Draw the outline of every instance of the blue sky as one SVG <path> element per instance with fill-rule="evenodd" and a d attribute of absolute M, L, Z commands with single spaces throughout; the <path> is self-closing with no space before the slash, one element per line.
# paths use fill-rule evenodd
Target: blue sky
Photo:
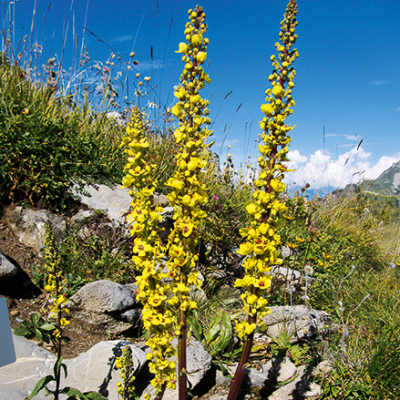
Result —
<path fill-rule="evenodd" d="M 308 181 L 315 187 L 342 185 L 363 178 L 373 178 L 400 158 L 400 80 L 399 76 L 400 54 L 400 2 L 389 0 L 298 0 L 299 11 L 297 32 L 299 36 L 296 46 L 301 54 L 296 62 L 295 111 L 291 121 L 297 125 L 292 134 L 291 153 L 292 165 L 298 169 L 287 181 L 300 183 Z M 134 50 L 139 63 L 135 71 L 151 78 L 152 91 L 148 100 L 170 107 L 174 104 L 173 85 L 177 84 L 182 67 L 179 55 L 175 53 L 179 42 L 184 40 L 183 30 L 187 17 L 187 9 L 195 6 L 195 2 L 184 0 L 62 0 L 36 0 L 37 6 L 32 39 L 43 46 L 42 61 L 56 54 L 60 60 L 64 41 L 63 67 L 67 67 L 78 61 L 82 40 L 92 60 L 106 61 L 112 51 L 123 60 L 128 60 L 129 51 Z M 206 13 L 210 42 L 206 70 L 213 80 L 204 91 L 204 97 L 210 99 L 216 151 L 223 157 L 230 151 L 238 167 L 249 155 L 254 159 L 257 155 L 256 139 L 259 132 L 258 123 L 262 116 L 260 109 L 268 83 L 267 78 L 271 70 L 269 56 L 273 53 L 286 3 L 281 0 L 246 1 L 238 0 L 206 0 L 200 2 Z M 16 25 L 12 42 L 15 48 L 21 45 L 21 38 L 30 32 L 34 0 L 20 0 L 8 7 L 9 0 L 1 0 L 3 30 L 7 28 L 8 8 Z M 150 57 L 150 45 L 153 49 L 153 61 Z M 363 144 L 356 150 L 361 138 Z M 323 142 L 323 125 L 326 134 Z"/>

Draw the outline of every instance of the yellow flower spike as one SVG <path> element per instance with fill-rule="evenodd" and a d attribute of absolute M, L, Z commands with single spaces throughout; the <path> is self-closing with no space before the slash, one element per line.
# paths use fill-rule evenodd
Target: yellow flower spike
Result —
<path fill-rule="evenodd" d="M 198 232 L 201 221 L 205 216 L 205 212 L 200 208 L 207 202 L 207 195 L 205 185 L 201 182 L 205 181 L 204 171 L 209 155 L 207 140 L 211 133 L 207 126 L 210 122 L 208 116 L 208 101 L 201 98 L 200 91 L 210 79 L 201 66 L 206 61 L 208 39 L 204 38 L 206 27 L 204 10 L 197 5 L 194 10 L 189 10 L 189 21 L 185 27 L 185 35 L 188 42 L 187 47 L 180 45 L 180 49 L 187 49 L 183 57 L 184 69 L 180 77 L 180 83 L 175 92 L 175 96 L 180 100 L 171 110 L 172 114 L 179 120 L 179 126 L 175 129 L 174 136 L 177 144 L 176 171 L 166 184 L 172 189 L 168 195 L 171 206 L 173 206 L 175 223 L 168 239 L 168 274 L 174 296 L 168 299 L 166 303 L 178 310 L 178 320 L 174 320 L 174 329 L 178 339 L 179 354 L 182 354 L 182 346 L 185 346 L 187 334 L 186 323 L 186 316 L 189 311 L 197 307 L 196 303 L 190 299 L 190 285 L 200 285 L 197 275 L 196 267 L 198 246 Z M 182 380 L 186 380 L 185 374 L 179 374 L 178 378 L 181 382 L 180 388 L 186 387 L 186 383 L 182 384 Z M 184 360 L 178 356 L 178 370 L 181 371 Z"/>
<path fill-rule="evenodd" d="M 142 317 L 144 328 L 149 332 L 149 337 L 146 343 L 151 348 L 149 368 L 159 377 L 153 383 L 157 393 L 162 393 L 169 384 L 171 380 L 175 379 L 175 367 L 165 368 L 165 362 L 174 350 L 171 344 L 172 337 L 170 332 L 174 329 L 172 313 L 165 301 L 170 294 L 164 287 L 160 287 L 162 275 L 156 270 L 161 263 L 166 251 L 159 238 L 160 208 L 154 204 L 153 196 L 157 183 L 152 174 L 156 166 L 148 162 L 149 143 L 146 136 L 150 126 L 137 106 L 132 109 L 131 120 L 126 129 L 127 137 L 123 140 L 125 151 L 128 155 L 128 162 L 125 168 L 126 175 L 123 179 L 123 185 L 131 189 L 130 194 L 133 198 L 131 210 L 126 220 L 131 223 L 131 233 L 134 237 L 132 262 L 139 274 L 136 281 L 138 287 L 137 298 L 143 305 Z M 186 50 L 181 45 L 180 50 Z"/>
<path fill-rule="evenodd" d="M 279 54 L 269 57 L 272 63 L 273 71 L 268 77 L 272 87 L 265 91 L 266 96 L 265 103 L 260 106 L 261 110 L 264 115 L 260 123 L 261 132 L 259 149 L 261 154 L 257 159 L 260 172 L 254 182 L 256 187 L 251 203 L 246 206 L 246 210 L 249 215 L 249 224 L 247 228 L 240 231 L 244 241 L 240 246 L 238 253 L 247 256 L 243 263 L 245 273 L 243 278 L 236 280 L 235 286 L 243 289 L 242 297 L 244 319 L 236 321 L 235 328 L 239 337 L 245 340 L 244 347 L 249 355 L 253 340 L 254 332 L 261 318 L 269 312 L 266 296 L 271 284 L 271 277 L 268 273 L 271 265 L 279 264 L 282 260 L 278 256 L 278 247 L 282 241 L 277 233 L 278 217 L 287 209 L 281 198 L 281 194 L 285 189 L 285 185 L 282 181 L 287 170 L 285 163 L 288 150 L 287 146 L 290 141 L 288 133 L 294 128 L 286 124 L 287 117 L 292 114 L 294 102 L 292 97 L 293 81 L 295 73 L 292 65 L 298 54 L 292 47 L 297 36 L 292 33 L 296 25 L 297 5 L 295 0 L 289 0 L 281 26 L 280 40 L 275 46 Z M 245 356 L 240 359 L 235 376 L 239 378 L 233 380 L 228 399 L 236 399 L 240 388 L 245 367 L 248 358 Z"/>

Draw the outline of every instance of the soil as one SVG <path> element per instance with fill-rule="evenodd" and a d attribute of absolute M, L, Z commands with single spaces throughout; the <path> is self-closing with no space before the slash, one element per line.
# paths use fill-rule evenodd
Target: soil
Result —
<path fill-rule="evenodd" d="M 0 218 L 0 249 L 9 259 L 17 264 L 21 269 L 18 277 L 5 287 L 0 287 L 0 295 L 6 298 L 8 306 L 10 322 L 12 328 L 18 327 L 21 321 L 28 320 L 31 312 L 39 312 L 45 301 L 45 295 L 41 289 L 33 284 L 32 279 L 32 266 L 41 262 L 39 257 L 35 255 L 32 250 L 21 243 L 8 226 L 5 216 L 3 214 Z M 65 335 L 71 340 L 63 346 L 63 358 L 67 359 L 75 357 L 81 353 L 86 351 L 99 342 L 112 339 L 132 339 L 125 337 L 111 337 L 107 335 L 104 329 L 96 329 L 91 325 L 81 320 L 74 318 L 72 313 L 70 323 L 65 330 Z M 51 352 L 51 347 L 45 343 L 36 342 Z"/>

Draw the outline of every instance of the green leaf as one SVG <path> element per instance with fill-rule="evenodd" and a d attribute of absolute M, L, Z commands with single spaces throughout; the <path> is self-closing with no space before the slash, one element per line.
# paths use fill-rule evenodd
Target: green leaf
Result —
<path fill-rule="evenodd" d="M 28 400 L 32 399 L 35 396 L 50 382 L 55 380 L 53 376 L 49 375 L 48 375 L 39 380 L 36 385 L 34 389 L 28 397 Z"/>
<path fill-rule="evenodd" d="M 56 329 L 55 325 L 51 323 L 47 323 L 47 322 L 43 324 L 40 327 L 40 329 L 48 331 L 52 331 L 52 330 Z"/>
<path fill-rule="evenodd" d="M 67 400 L 74 400 L 78 399 L 83 400 L 87 400 L 87 397 L 81 392 L 77 389 L 69 387 L 64 387 L 60 392 L 61 394 L 65 394 L 69 397 L 68 398 Z"/>
<path fill-rule="evenodd" d="M 63 368 L 65 375 L 66 378 L 67 376 L 67 369 L 66 365 L 62 363 L 62 357 L 60 357 L 56 362 L 53 369 L 54 371 L 54 376 L 58 376 L 61 367 L 62 368 Z"/>
<path fill-rule="evenodd" d="M 219 324 L 223 315 L 220 311 L 219 313 L 215 314 L 211 323 L 211 325 L 207 332 L 205 336 L 206 342 L 209 344 L 215 339 L 218 334 L 220 330 L 220 326 Z"/>
<path fill-rule="evenodd" d="M 99 393 L 97 392 L 85 392 L 87 399 L 92 400 L 106 400 L 106 398 Z"/>
<path fill-rule="evenodd" d="M 15 335 L 22 336 L 28 336 L 32 334 L 30 330 L 23 326 L 19 326 L 21 327 L 14 328 L 13 331 Z"/>
<path fill-rule="evenodd" d="M 230 315 L 225 311 L 220 312 L 221 318 L 218 325 L 219 333 L 214 340 L 208 343 L 210 348 L 210 354 L 213 356 L 223 352 L 230 343 L 232 339 L 232 328 Z"/>
<path fill-rule="evenodd" d="M 34 331 L 35 335 L 39 340 L 44 341 L 43 335 L 41 331 L 37 328 L 35 326 Z"/>
<path fill-rule="evenodd" d="M 32 313 L 30 316 L 31 321 L 35 328 L 37 326 L 40 318 L 40 314 L 38 313 Z"/>

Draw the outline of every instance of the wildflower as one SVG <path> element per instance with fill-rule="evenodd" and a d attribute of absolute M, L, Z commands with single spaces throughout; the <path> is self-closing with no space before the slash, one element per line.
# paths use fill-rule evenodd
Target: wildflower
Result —
<path fill-rule="evenodd" d="M 178 53 L 183 53 L 184 68 L 180 78 L 180 84 L 175 87 L 174 94 L 178 101 L 171 109 L 171 113 L 179 120 L 179 125 L 175 130 L 174 135 L 178 149 L 176 159 L 177 168 L 175 174 L 166 183 L 172 189 L 168 196 L 171 204 L 174 208 L 174 215 L 175 223 L 168 240 L 169 250 L 168 273 L 172 280 L 171 284 L 174 296 L 168 300 L 169 304 L 179 310 L 175 331 L 178 336 L 178 363 L 180 390 L 186 390 L 186 375 L 181 372 L 186 369 L 186 361 L 183 350 L 186 346 L 187 335 L 186 328 L 186 316 L 189 311 L 197 307 L 196 303 L 190 300 L 189 293 L 189 284 L 199 285 L 198 274 L 195 268 L 198 258 L 197 252 L 198 234 L 200 222 L 205 216 L 205 212 L 201 208 L 207 201 L 206 189 L 203 183 L 204 169 L 207 163 L 208 153 L 207 137 L 212 133 L 206 127 L 210 122 L 208 116 L 208 101 L 201 98 L 199 92 L 209 80 L 208 75 L 204 73 L 201 64 L 206 60 L 208 39 L 203 37 L 206 31 L 205 16 L 203 9 L 197 5 L 194 10 L 188 10 L 189 20 L 186 26 L 185 33 L 188 43 L 180 43 Z"/>
<path fill-rule="evenodd" d="M 277 233 L 278 216 L 288 210 L 281 197 L 281 193 L 285 190 L 285 185 L 282 181 L 286 170 L 284 166 L 287 161 L 288 145 L 290 141 L 288 134 L 293 128 L 285 123 L 287 117 L 293 113 L 292 83 L 295 75 L 295 71 L 292 65 L 298 54 L 296 50 L 290 49 L 298 36 L 293 33 L 297 23 L 296 19 L 297 9 L 296 0 L 289 0 L 281 27 L 281 31 L 279 35 L 281 43 L 275 44 L 280 57 L 271 57 L 273 71 L 269 78 L 273 88 L 266 90 L 266 103 L 260 106 L 264 116 L 260 123 L 262 131 L 260 135 L 261 141 L 259 148 L 261 154 L 258 160 L 260 171 L 257 178 L 254 182 L 256 188 L 251 202 L 247 205 L 246 210 L 249 215 L 249 227 L 240 231 L 245 241 L 240 246 L 238 253 L 247 256 L 242 265 L 245 271 L 244 277 L 235 281 L 235 286 L 243 289 L 242 297 L 245 320 L 237 321 L 235 326 L 238 336 L 245 340 L 242 356 L 237 368 L 227 400 L 236 400 L 244 375 L 246 362 L 250 353 L 257 322 L 268 313 L 268 309 L 264 286 L 259 283 L 268 283 L 270 266 L 283 262 L 278 256 L 278 249 L 281 243 L 280 237 Z"/>
<path fill-rule="evenodd" d="M 142 316 L 144 328 L 148 331 L 149 337 L 146 343 L 151 349 L 151 360 L 148 367 L 157 376 L 151 381 L 157 393 L 163 393 L 166 387 L 174 388 L 175 370 L 173 363 L 166 364 L 167 360 L 174 354 L 174 349 L 171 344 L 175 317 L 165 300 L 172 296 L 168 289 L 160 285 L 165 276 L 160 267 L 166 251 L 159 237 L 159 226 L 162 208 L 153 203 L 153 194 L 158 182 L 151 176 L 156 166 L 148 161 L 149 144 L 145 134 L 149 127 L 148 122 L 144 120 L 143 113 L 136 106 L 132 111 L 131 121 L 126 128 L 127 135 L 122 143 L 128 156 L 128 161 L 125 167 L 126 174 L 122 180 L 123 186 L 135 189 L 130 192 L 132 197 L 131 210 L 126 220 L 131 223 L 131 233 L 134 237 L 132 250 L 133 254 L 132 261 L 139 274 L 136 280 L 138 287 L 137 299 L 142 302 L 143 306 Z"/>

